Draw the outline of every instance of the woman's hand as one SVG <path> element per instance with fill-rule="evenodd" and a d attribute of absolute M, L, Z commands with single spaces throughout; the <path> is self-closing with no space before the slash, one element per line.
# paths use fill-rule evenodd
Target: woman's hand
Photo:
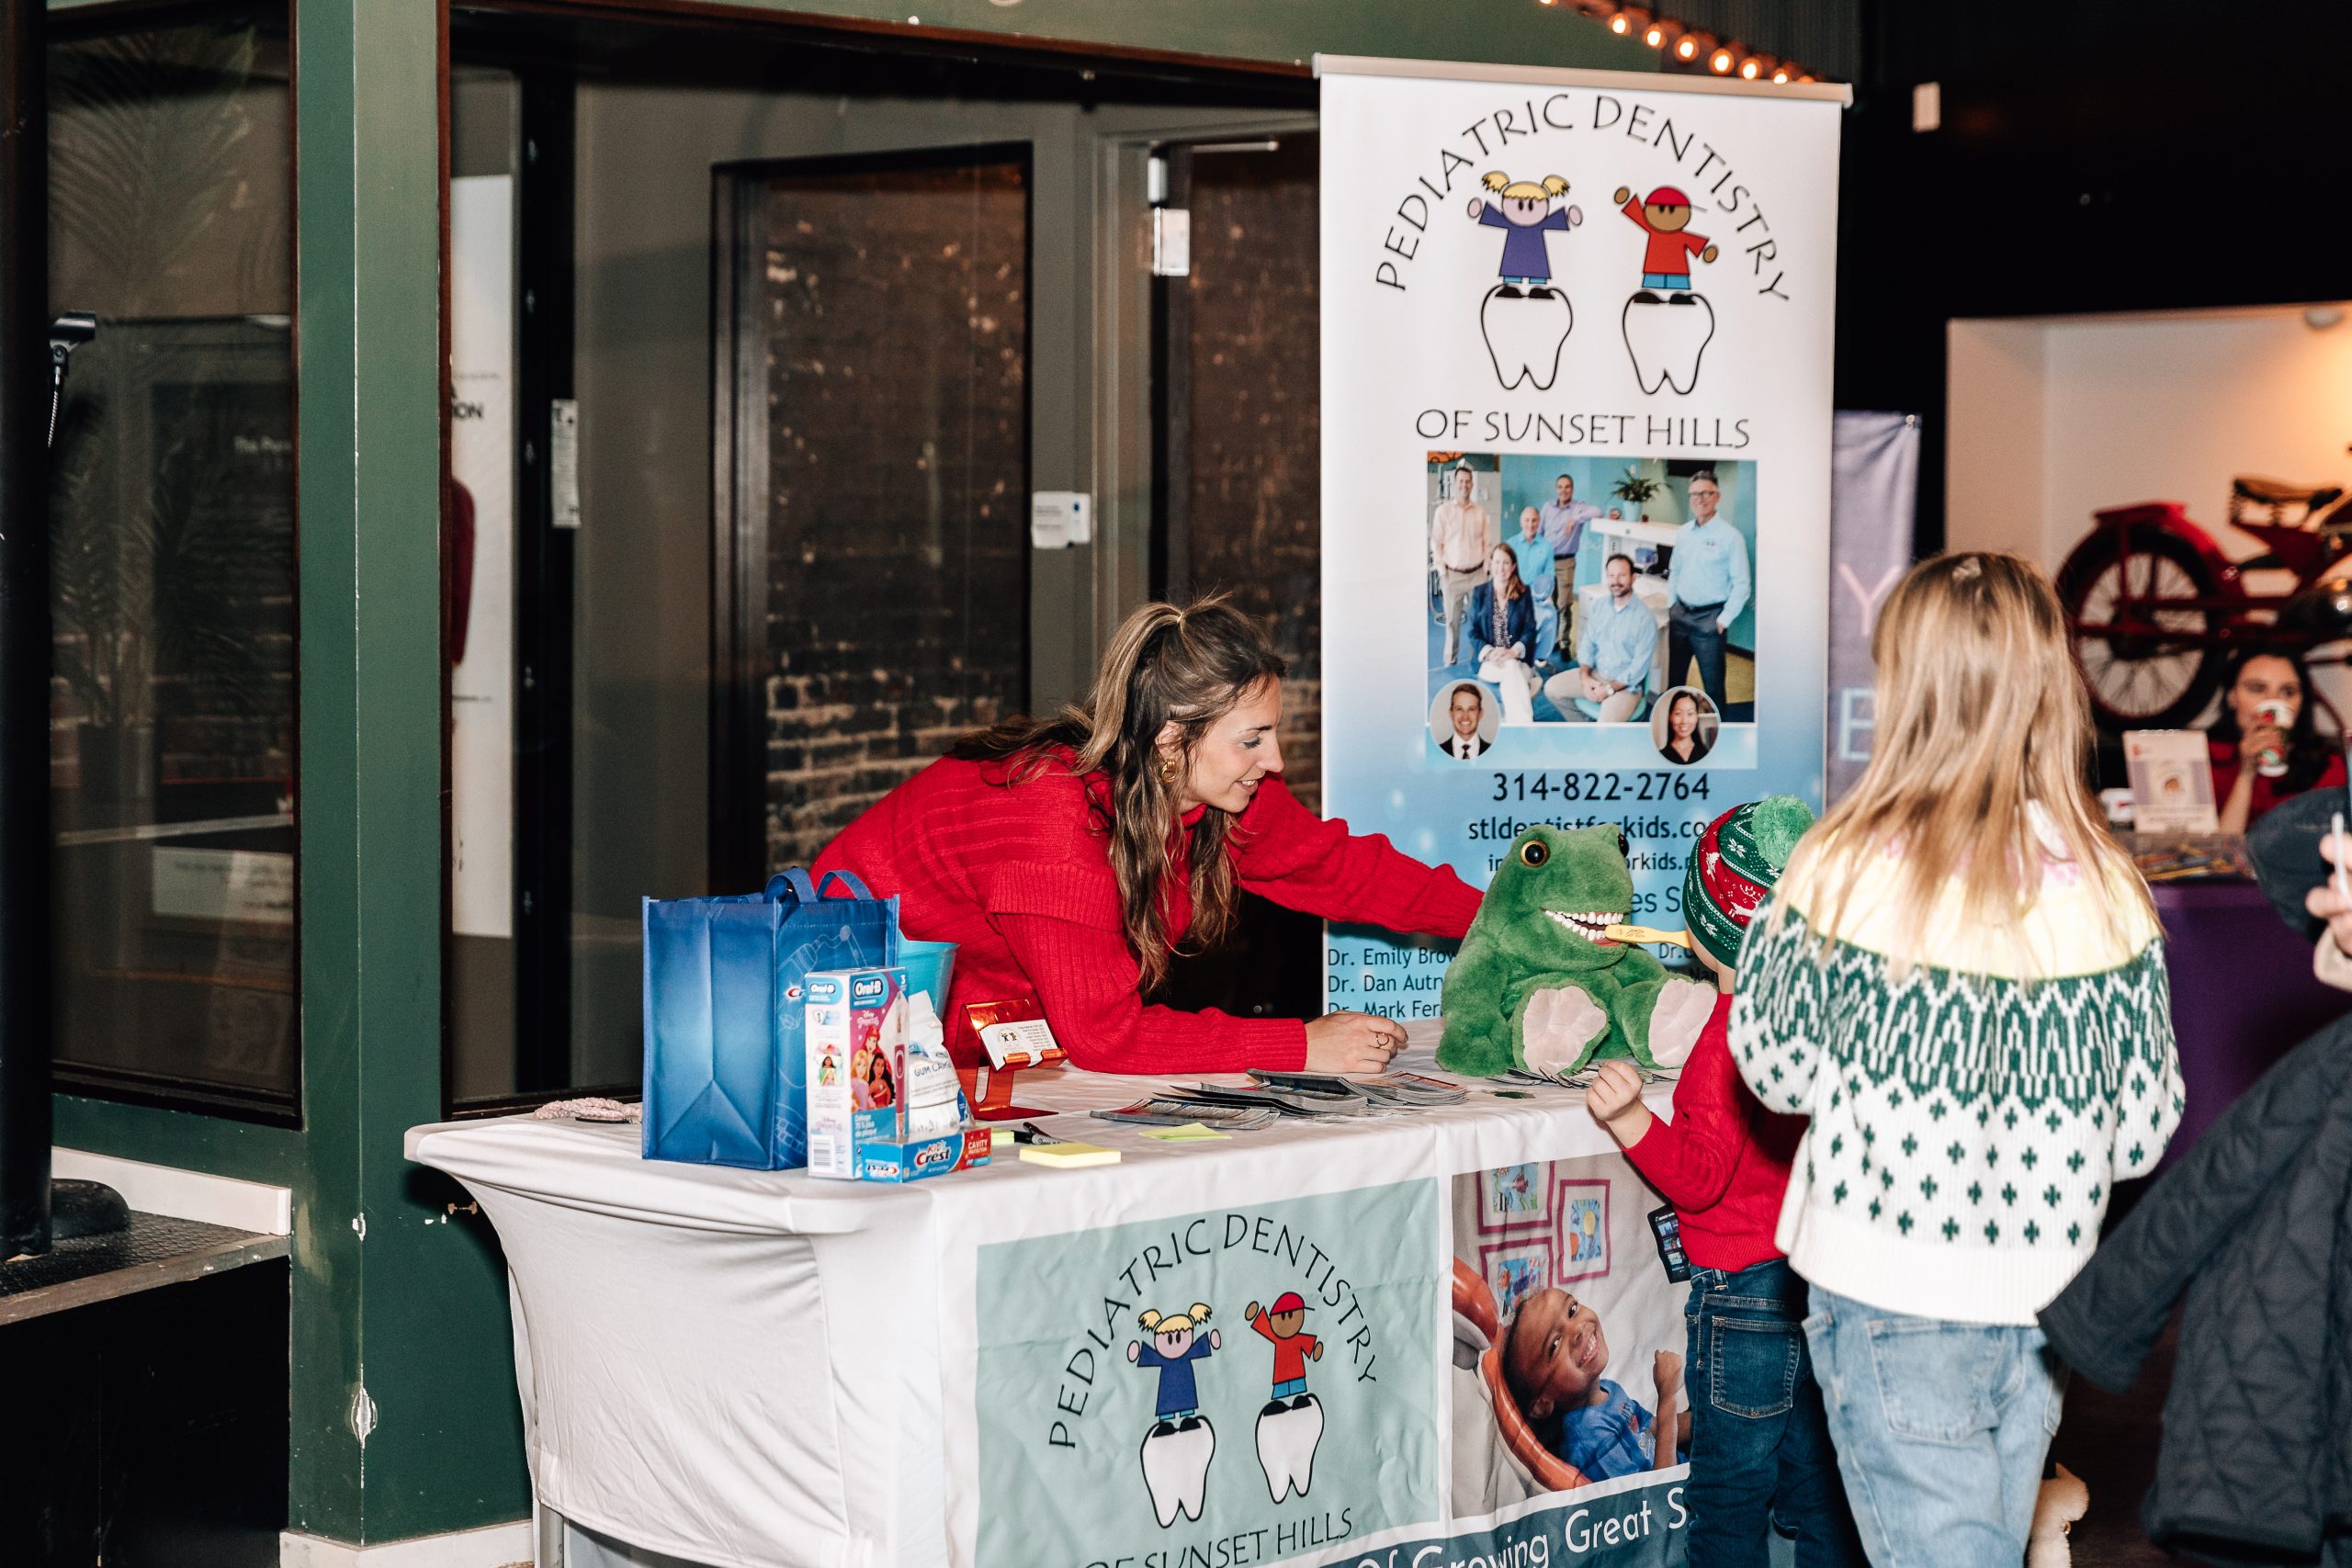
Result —
<path fill-rule="evenodd" d="M 1306 1021 L 1306 1071 L 1346 1075 L 1375 1075 L 1385 1071 L 1393 1056 L 1404 1047 L 1405 1036 L 1403 1025 L 1392 1020 L 1360 1012 L 1338 1011 Z"/>
<path fill-rule="evenodd" d="M 2283 728 L 2267 724 L 2259 724 L 2245 731 L 2240 746 L 2241 778 L 2248 778 L 2256 772 L 2256 765 L 2264 752 L 2272 752 L 2283 759 L 2290 750 L 2290 739 Z"/>

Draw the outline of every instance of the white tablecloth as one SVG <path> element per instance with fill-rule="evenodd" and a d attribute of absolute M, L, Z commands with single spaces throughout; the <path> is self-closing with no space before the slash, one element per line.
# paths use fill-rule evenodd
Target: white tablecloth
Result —
<path fill-rule="evenodd" d="M 897 1187 L 643 1160 L 639 1128 L 513 1119 L 420 1126 L 407 1134 L 408 1156 L 461 1180 L 494 1224 L 510 1264 L 517 1367 L 535 1491 L 545 1506 L 621 1540 L 722 1568 L 799 1568 L 814 1564 L 990 1564 L 974 1551 L 980 1507 L 974 1375 L 975 1280 L 980 1247 L 1392 1183 L 1614 1152 L 1577 1091 L 1545 1087 L 1518 1100 L 1476 1084 L 1465 1104 L 1341 1121 L 1281 1123 L 1217 1142 L 1171 1145 L 1092 1117 L 1063 1117 L 1052 1130 L 1123 1151 L 1122 1164 L 1072 1171 L 1023 1163 L 1003 1142 L 989 1167 Z M 1076 1112 L 1130 1101 L 1155 1084 L 1063 1070 L 1022 1076 L 1021 1102 Z M 1227 1356 L 1258 1345 L 1235 1307 L 1219 1303 Z M 1432 1021 L 1417 1024 L 1402 1067 L 1431 1070 Z M 1650 1103 L 1666 1111 L 1671 1086 L 1657 1084 Z"/>

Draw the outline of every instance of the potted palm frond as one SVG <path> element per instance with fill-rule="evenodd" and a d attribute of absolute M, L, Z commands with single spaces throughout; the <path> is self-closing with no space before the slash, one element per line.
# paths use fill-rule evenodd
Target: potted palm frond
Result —
<path fill-rule="evenodd" d="M 1637 467 L 1629 467 L 1624 475 L 1618 479 L 1612 488 L 1612 495 L 1628 503 L 1641 521 L 1647 522 L 1646 505 L 1663 488 L 1661 480 L 1643 475 Z"/>

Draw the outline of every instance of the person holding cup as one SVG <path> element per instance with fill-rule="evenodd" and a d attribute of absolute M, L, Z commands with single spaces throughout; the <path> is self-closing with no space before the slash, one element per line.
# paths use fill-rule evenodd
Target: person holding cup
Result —
<path fill-rule="evenodd" d="M 2319 738 L 2307 695 L 2309 687 L 2301 664 L 2290 656 L 2264 651 L 2244 655 L 2231 670 L 2219 716 L 2207 731 L 2220 830 L 2239 835 L 2281 801 L 2319 786 L 2344 786 L 2346 776 L 2342 753 Z"/>

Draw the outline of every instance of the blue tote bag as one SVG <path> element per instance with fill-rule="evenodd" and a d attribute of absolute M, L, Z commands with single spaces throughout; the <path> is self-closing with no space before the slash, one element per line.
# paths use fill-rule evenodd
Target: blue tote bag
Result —
<path fill-rule="evenodd" d="M 645 1043 L 643 1127 L 645 1157 L 765 1169 L 799 1168 L 806 1164 L 806 1085 L 803 991 L 811 971 L 894 964 L 899 955 L 898 899 L 875 899 L 854 875 L 829 872 L 820 889 L 801 868 L 773 877 L 763 894 L 643 902 Z M 824 897 L 838 885 L 847 896 Z"/>

